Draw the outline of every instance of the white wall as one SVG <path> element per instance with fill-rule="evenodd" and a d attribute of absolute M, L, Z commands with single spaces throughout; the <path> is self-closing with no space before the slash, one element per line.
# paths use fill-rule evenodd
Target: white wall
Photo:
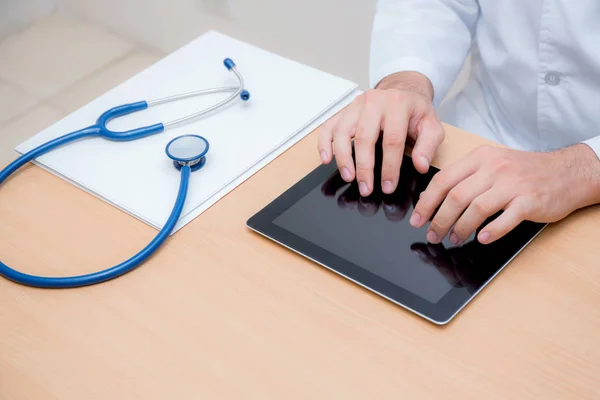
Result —
<path fill-rule="evenodd" d="M 116 32 L 169 53 L 210 29 L 216 30 L 281 55 L 357 82 L 363 88 L 368 87 L 368 57 L 370 36 L 375 0 L 129 0 L 56 0 L 59 10 L 72 13 L 108 27 Z"/>
<path fill-rule="evenodd" d="M 37 19 L 51 12 L 55 7 L 55 0 L 0 0 L 0 37 L 4 36 L 20 29 L 21 29 Z"/>
<path fill-rule="evenodd" d="M 148 46 L 169 53 L 209 30 L 216 30 L 270 51 L 356 82 L 363 89 L 368 88 L 368 70 L 371 29 L 376 0 L 56 0 L 59 10 L 71 13 L 102 25 Z M 448 95 L 453 95 L 462 88 L 469 74 L 469 64 L 467 64 Z"/>

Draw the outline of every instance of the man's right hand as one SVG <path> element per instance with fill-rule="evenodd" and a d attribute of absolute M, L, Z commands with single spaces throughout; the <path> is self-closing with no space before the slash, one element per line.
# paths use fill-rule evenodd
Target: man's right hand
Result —
<path fill-rule="evenodd" d="M 444 138 L 444 130 L 432 104 L 433 88 L 428 78 L 418 72 L 399 72 L 383 79 L 375 89 L 367 91 L 355 99 L 348 107 L 324 124 L 321 129 L 318 148 L 323 163 L 328 164 L 332 159 L 335 150 L 336 163 L 343 179 L 348 182 L 357 179 L 361 196 L 366 197 L 372 193 L 374 186 L 374 178 L 375 146 L 382 131 L 383 157 L 381 179 L 382 191 L 388 194 L 394 192 L 397 186 L 406 140 L 411 139 L 415 143 L 412 153 L 412 157 L 415 168 L 422 173 L 427 172 L 436 150 Z M 352 139 L 354 139 L 356 166 L 352 156 Z"/>

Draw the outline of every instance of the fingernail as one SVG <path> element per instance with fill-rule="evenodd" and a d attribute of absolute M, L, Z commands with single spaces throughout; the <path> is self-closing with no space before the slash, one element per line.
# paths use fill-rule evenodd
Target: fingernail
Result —
<path fill-rule="evenodd" d="M 327 160 L 327 153 L 326 151 L 322 151 L 320 155 L 321 157 L 322 162 L 326 162 Z"/>
<path fill-rule="evenodd" d="M 344 167 L 341 169 L 341 173 L 344 180 L 349 181 L 351 178 L 350 171 L 345 167 Z"/>
<path fill-rule="evenodd" d="M 489 232 L 484 231 L 479 234 L 479 240 L 481 243 L 485 243 L 490 239 L 490 235 Z"/>
<path fill-rule="evenodd" d="M 426 157 L 422 156 L 421 155 L 420 160 L 428 169 L 429 167 L 429 161 Z"/>
<path fill-rule="evenodd" d="M 389 180 L 385 180 L 383 183 L 382 188 L 384 192 L 388 194 L 392 193 L 393 189 L 393 186 L 391 181 Z"/>
<path fill-rule="evenodd" d="M 412 226 L 415 227 L 419 225 L 421 221 L 421 218 L 419 214 L 415 212 L 414 211 L 409 221 Z"/>
<path fill-rule="evenodd" d="M 455 245 L 457 245 L 461 242 L 459 238 L 455 233 L 451 233 L 450 238 L 450 242 Z"/>
<path fill-rule="evenodd" d="M 431 243 L 437 243 L 439 240 L 439 238 L 437 234 L 433 231 L 429 231 L 427 234 L 427 240 Z"/>
<path fill-rule="evenodd" d="M 362 196 L 367 196 L 368 194 L 368 188 L 366 183 L 364 182 L 360 182 L 359 185 L 359 189 Z"/>

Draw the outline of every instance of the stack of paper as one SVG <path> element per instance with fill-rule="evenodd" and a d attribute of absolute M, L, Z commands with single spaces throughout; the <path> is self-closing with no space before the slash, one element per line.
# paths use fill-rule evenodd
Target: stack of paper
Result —
<path fill-rule="evenodd" d="M 165 146 L 171 139 L 183 134 L 199 134 L 211 142 L 206 165 L 192 174 L 185 208 L 176 230 L 182 227 L 286 149 L 310 132 L 319 123 L 353 99 L 356 84 L 278 56 L 215 32 L 209 32 L 192 42 L 18 146 L 16 151 L 23 153 L 48 140 L 93 124 L 101 113 L 117 105 L 143 100 L 149 100 L 205 88 L 237 85 L 237 78 L 223 66 L 223 58 L 234 59 L 252 98 L 247 102 L 236 100 L 226 108 L 207 116 L 150 137 L 130 142 L 113 142 L 100 138 L 85 139 L 58 149 L 39 158 L 37 164 L 156 228 L 160 228 L 168 218 L 177 194 L 180 174 L 165 155 Z M 158 122 L 166 122 L 194 112 L 225 98 L 229 92 L 195 98 L 155 107 L 115 120 L 108 125 L 111 130 L 125 130 Z"/>

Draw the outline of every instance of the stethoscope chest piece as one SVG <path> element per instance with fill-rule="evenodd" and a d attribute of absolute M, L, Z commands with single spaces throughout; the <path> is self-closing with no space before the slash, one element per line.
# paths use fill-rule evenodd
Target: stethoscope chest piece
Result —
<path fill-rule="evenodd" d="M 203 167 L 206 161 L 205 156 L 209 149 L 209 142 L 204 138 L 197 135 L 182 135 L 171 140 L 167 145 L 165 150 L 168 157 L 173 160 L 173 165 L 179 170 L 184 166 L 189 166 L 192 171 L 195 171 Z"/>

